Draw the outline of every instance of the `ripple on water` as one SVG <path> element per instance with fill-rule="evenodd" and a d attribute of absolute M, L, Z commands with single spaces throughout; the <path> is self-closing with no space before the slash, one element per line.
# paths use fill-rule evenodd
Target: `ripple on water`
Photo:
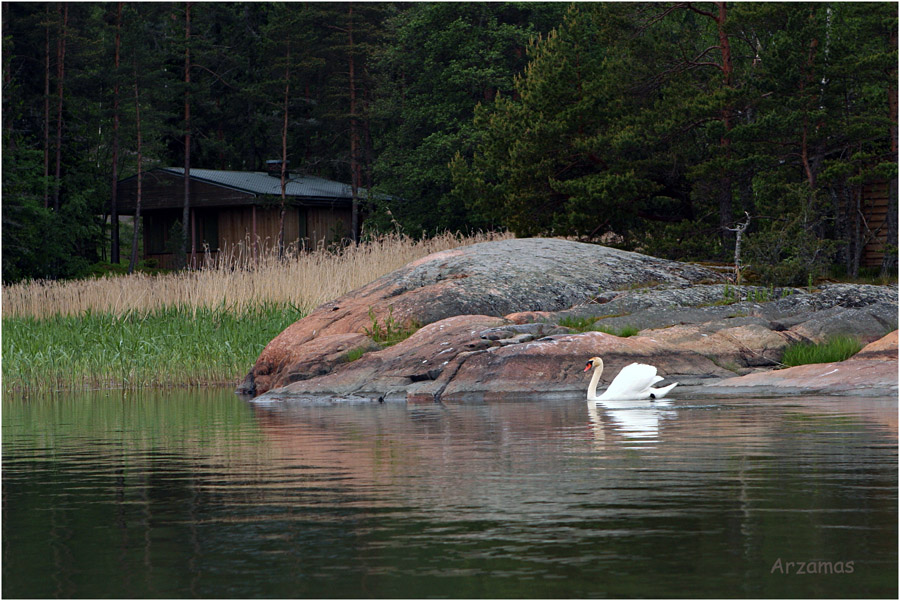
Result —
<path fill-rule="evenodd" d="M 897 596 L 897 400 L 821 398 L 699 400 L 677 399 L 653 407 L 593 406 L 580 400 L 447 406 L 247 404 L 228 392 L 182 392 L 119 398 L 101 395 L 30 402 L 3 402 L 4 596 L 136 596 L 423 597 L 450 590 L 458 597 L 671 596 L 688 589 L 696 596 Z M 773 576 L 770 569 L 776 560 L 855 561 L 855 572 L 810 578 Z"/>

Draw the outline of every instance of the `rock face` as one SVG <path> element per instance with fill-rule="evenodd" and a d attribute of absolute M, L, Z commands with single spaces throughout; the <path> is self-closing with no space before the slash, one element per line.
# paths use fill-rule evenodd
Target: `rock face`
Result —
<path fill-rule="evenodd" d="M 741 377 L 725 379 L 708 388 L 703 394 L 774 394 L 778 395 L 804 393 L 851 394 L 856 396 L 883 395 L 898 395 L 898 338 L 896 330 L 883 338 L 864 347 L 858 354 L 843 362 L 803 365 L 780 370 L 752 374 Z"/>
<path fill-rule="evenodd" d="M 373 326 L 373 319 L 383 326 L 389 318 L 402 325 L 416 324 L 425 325 L 456 315 L 486 315 L 499 317 L 517 311 L 559 311 L 587 301 L 600 292 L 650 284 L 670 284 L 682 286 L 704 282 L 721 282 L 721 276 L 708 269 L 600 246 L 555 239 L 532 238 L 487 242 L 432 254 L 378 279 L 365 286 L 320 307 L 282 332 L 263 351 L 239 390 L 248 394 L 257 394 L 304 378 L 309 374 L 321 375 L 340 365 L 340 360 L 317 348 L 329 336 L 362 333 Z M 308 355 L 319 357 L 313 371 L 299 364 L 299 358 Z"/>
<path fill-rule="evenodd" d="M 827 285 L 816 291 L 725 286 L 711 270 L 602 247 L 559 240 L 527 239 L 483 243 L 430 255 L 319 308 L 284 331 L 265 348 L 239 391 L 268 399 L 336 397 L 421 402 L 499 399 L 526 395 L 585 394 L 589 375 L 582 372 L 587 357 L 602 355 L 607 363 L 600 387 L 607 385 L 623 366 L 635 361 L 654 364 L 665 379 L 687 386 L 700 385 L 721 395 L 751 390 L 850 392 L 862 386 L 874 391 L 896 391 L 896 332 L 878 352 L 874 346 L 834 370 L 808 366 L 773 372 L 787 345 L 799 341 L 821 341 L 834 334 L 851 334 L 871 343 L 897 327 L 897 287 Z M 367 334 L 374 322 L 423 325 L 406 341 L 382 350 Z M 579 333 L 558 324 L 564 317 L 595 318 L 594 325 L 615 333 L 625 326 L 641 331 L 628 338 L 597 331 Z M 851 361 L 858 363 L 852 372 L 842 367 Z M 350 362 L 352 349 L 363 356 Z"/>

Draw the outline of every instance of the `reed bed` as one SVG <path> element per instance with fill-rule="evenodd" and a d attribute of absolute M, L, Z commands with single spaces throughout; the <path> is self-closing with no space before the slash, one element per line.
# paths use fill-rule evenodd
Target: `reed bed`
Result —
<path fill-rule="evenodd" d="M 220 308 L 162 307 L 145 313 L 131 312 L 121 315 L 88 311 L 78 316 L 56 314 L 48 318 L 3 318 L 3 393 L 47 393 L 64 390 L 107 389 L 114 388 L 133 389 L 174 386 L 234 385 L 249 369 L 267 342 L 304 314 L 292 305 L 270 303 L 256 306 L 239 314 Z"/>
<path fill-rule="evenodd" d="M 321 304 L 430 253 L 505 236 L 488 234 L 466 237 L 447 234 L 419 242 L 403 236 L 383 236 L 353 247 L 302 253 L 290 248 L 282 258 L 272 251 L 254 258 L 247 243 L 222 252 L 203 269 L 153 276 L 143 274 L 64 282 L 38 281 L 3 287 L 2 352 L 3 393 L 30 395 L 72 390 L 236 384 L 247 372 L 263 348 L 277 333 Z"/>
<path fill-rule="evenodd" d="M 428 254 L 478 242 L 504 238 L 509 235 L 490 233 L 464 236 L 448 234 L 418 241 L 402 235 L 386 235 L 373 238 L 363 243 L 332 250 L 321 248 L 312 252 L 288 249 L 282 258 L 273 249 L 255 257 L 249 240 L 224 249 L 213 258 L 208 255 L 203 269 L 159 275 L 140 274 L 71 281 L 32 281 L 2 287 L 2 317 L 25 317 L 46 318 L 56 315 L 79 315 L 89 311 L 121 315 L 131 312 L 145 312 L 176 306 L 194 309 L 223 307 L 229 311 L 240 313 L 266 303 L 289 304 L 305 312 Z"/>

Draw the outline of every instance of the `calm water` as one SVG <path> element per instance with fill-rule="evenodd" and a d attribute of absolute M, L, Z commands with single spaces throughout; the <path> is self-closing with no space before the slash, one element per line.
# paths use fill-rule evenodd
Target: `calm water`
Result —
<path fill-rule="evenodd" d="M 580 400 L 439 406 L 370 405 L 264 406 L 249 404 L 226 391 L 113 394 L 35 400 L 4 399 L 2 419 L 2 596 L 15 597 L 897 597 L 898 488 L 897 399 L 798 398 L 779 400 L 673 399 L 668 406 L 611 406 L 595 408 Z"/>

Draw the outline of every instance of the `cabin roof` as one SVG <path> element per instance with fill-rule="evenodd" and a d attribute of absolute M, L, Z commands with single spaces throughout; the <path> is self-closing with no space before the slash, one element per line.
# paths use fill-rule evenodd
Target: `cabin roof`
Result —
<path fill-rule="evenodd" d="M 264 172 L 225 171 L 193 168 L 189 171 L 191 178 L 257 195 L 270 195 L 281 196 L 281 182 L 280 177 L 274 177 Z M 352 199 L 352 191 L 349 185 L 313 176 L 303 176 L 293 175 L 287 180 L 285 192 L 287 196 Z M 166 167 L 159 170 L 183 177 L 184 169 L 179 167 Z"/>
<path fill-rule="evenodd" d="M 191 168 L 190 178 L 196 185 L 191 185 L 191 207 L 206 208 L 263 205 L 277 201 L 281 194 L 281 179 L 262 171 L 251 172 L 202 169 Z M 286 196 L 289 204 L 310 207 L 351 207 L 353 198 L 351 185 L 313 176 L 293 175 L 286 181 Z M 179 167 L 158 167 L 143 173 L 142 212 L 183 208 L 183 189 L 180 182 L 184 179 L 184 169 Z M 118 181 L 117 212 L 123 215 L 136 213 L 137 187 L 137 175 Z M 366 197 L 368 193 L 366 189 L 361 188 L 357 190 L 358 197 Z"/>

